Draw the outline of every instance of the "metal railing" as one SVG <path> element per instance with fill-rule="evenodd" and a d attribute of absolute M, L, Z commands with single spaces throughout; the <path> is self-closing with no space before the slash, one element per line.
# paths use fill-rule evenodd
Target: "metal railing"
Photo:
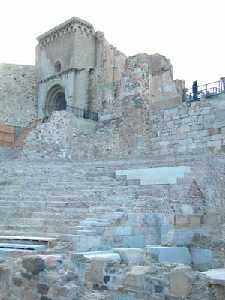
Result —
<path fill-rule="evenodd" d="M 199 85 L 197 89 L 197 93 L 195 94 L 194 95 L 192 89 L 187 89 L 185 90 L 184 101 L 189 102 L 198 101 L 202 99 L 203 98 L 208 98 L 219 95 L 223 93 L 225 93 L 225 80 L 221 80 L 206 84 L 202 85 Z"/>
<path fill-rule="evenodd" d="M 76 107 L 67 105 L 67 110 L 73 113 L 76 117 L 85 119 L 89 119 L 94 121 L 98 121 L 99 119 L 98 113 Z"/>

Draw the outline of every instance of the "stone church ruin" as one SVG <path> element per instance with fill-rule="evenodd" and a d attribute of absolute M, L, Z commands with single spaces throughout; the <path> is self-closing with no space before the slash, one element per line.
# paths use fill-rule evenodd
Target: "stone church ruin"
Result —
<path fill-rule="evenodd" d="M 38 37 L 35 66 L 0 64 L 0 289 L 0 300 L 210 300 L 225 300 L 225 93 L 223 80 L 197 87 L 197 94 L 186 89 L 184 80 L 174 80 L 172 63 L 164 55 L 143 53 L 128 57 L 109 43 L 102 32 L 96 31 L 91 24 L 78 18 L 72 18 Z"/>

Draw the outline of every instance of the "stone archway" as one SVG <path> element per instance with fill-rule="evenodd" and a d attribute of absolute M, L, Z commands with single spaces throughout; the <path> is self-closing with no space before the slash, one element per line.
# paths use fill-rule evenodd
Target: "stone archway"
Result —
<path fill-rule="evenodd" d="M 51 115 L 53 111 L 57 111 L 66 110 L 67 105 L 65 97 L 65 91 L 63 87 L 61 85 L 57 84 L 50 89 L 47 95 L 46 103 L 45 108 L 45 112 L 47 116 L 49 116 Z"/>

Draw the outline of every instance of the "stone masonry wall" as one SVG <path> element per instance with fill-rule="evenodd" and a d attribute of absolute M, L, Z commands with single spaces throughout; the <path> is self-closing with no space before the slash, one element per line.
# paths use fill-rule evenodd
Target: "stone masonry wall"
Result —
<path fill-rule="evenodd" d="M 112 116 L 111 120 L 104 120 L 99 123 L 98 131 L 87 140 L 85 136 L 76 137 L 73 141 L 73 158 L 82 159 L 83 156 L 86 159 L 134 158 L 144 158 L 154 156 L 164 156 L 164 157 L 196 154 L 203 153 L 224 153 L 225 149 L 225 98 L 223 94 L 222 96 L 209 100 L 203 99 L 199 102 L 192 103 L 190 107 L 185 104 L 182 104 L 174 108 L 157 111 L 152 111 L 149 103 L 141 98 L 133 97 L 127 97 L 120 105 L 120 112 L 116 116 Z M 85 144 L 86 152 L 81 151 Z"/>
<path fill-rule="evenodd" d="M 100 32 L 96 32 L 96 66 L 94 70 L 90 74 L 89 99 L 90 102 L 89 105 L 90 110 L 99 112 L 104 111 L 112 111 L 113 107 L 112 107 L 116 94 L 118 82 L 120 82 L 125 65 L 126 60 L 126 56 L 118 50 L 113 46 L 108 43 L 104 36 L 104 33 Z"/>
<path fill-rule="evenodd" d="M 190 153 L 201 153 L 205 152 L 220 153 L 224 153 L 225 149 L 225 96 L 223 95 L 210 99 L 203 99 L 198 102 L 192 103 L 190 107 L 185 104 L 180 105 L 175 108 L 166 110 L 162 110 L 158 112 L 152 112 L 149 126 L 150 136 L 150 142 L 148 152 L 152 154 L 163 155 L 180 155 Z"/>
<path fill-rule="evenodd" d="M 81 130 L 70 138 L 69 155 L 73 160 L 105 160 L 109 159 L 136 158 L 142 159 L 154 156 L 173 157 L 204 153 L 224 153 L 225 149 L 225 98 L 223 94 L 217 97 L 204 99 L 200 101 L 189 104 L 182 102 L 182 94 L 181 90 L 182 82 L 174 81 L 172 75 L 172 67 L 169 61 L 164 56 L 141 54 L 127 59 L 123 70 L 121 68 L 118 77 L 122 76 L 118 86 L 113 92 L 111 88 L 107 104 L 104 108 L 100 109 L 102 102 L 93 102 L 93 111 L 99 108 L 102 112 L 94 130 L 90 134 Z M 113 83 L 113 64 L 108 62 L 113 60 L 113 56 L 108 55 L 111 50 L 105 46 L 109 51 L 102 63 L 102 67 L 95 72 L 97 76 L 94 88 L 100 87 L 101 80 Z M 99 88 L 97 98 L 103 101 L 107 98 L 104 89 Z M 32 138 L 26 140 L 30 150 L 35 148 L 31 147 L 34 142 L 35 133 Z M 39 154 L 42 150 L 40 140 L 42 135 L 38 135 Z M 65 148 L 65 145 L 59 144 L 57 148 Z M 43 143 L 43 153 L 47 144 Z M 116 98 L 112 96 L 116 90 Z M 100 45 L 105 45 L 106 41 L 102 38 L 104 43 Z M 67 118 L 63 114 L 60 118 Z"/>
<path fill-rule="evenodd" d="M 0 64 L 0 123 L 6 123 L 11 125 L 18 126 L 26 127 L 32 120 L 36 116 L 35 103 L 35 96 L 36 82 L 35 67 L 33 66 L 16 65 L 10 64 Z"/>
<path fill-rule="evenodd" d="M 114 115 L 109 114 L 109 119 L 102 118 L 95 129 L 90 134 L 81 130 L 71 137 L 69 149 L 70 157 L 74 160 L 100 160 L 130 158 L 137 158 L 141 159 L 159 156 L 167 158 L 173 157 L 188 156 L 195 154 L 206 153 L 213 153 L 222 154 L 225 150 L 225 100 L 223 96 L 209 100 L 204 99 L 199 102 L 192 103 L 190 107 L 185 104 L 170 109 L 157 111 L 152 111 L 149 103 L 141 98 L 131 96 L 123 100 L 118 107 L 118 112 Z M 27 139 L 27 146 L 35 151 L 31 144 L 38 144 L 40 154 L 42 145 L 41 141 L 42 134 L 35 143 L 35 135 L 33 132 L 32 137 Z M 62 118 L 67 118 L 68 114 L 60 113 Z M 56 147 L 66 147 L 62 143 Z M 44 153 L 46 145 L 43 144 Z"/>

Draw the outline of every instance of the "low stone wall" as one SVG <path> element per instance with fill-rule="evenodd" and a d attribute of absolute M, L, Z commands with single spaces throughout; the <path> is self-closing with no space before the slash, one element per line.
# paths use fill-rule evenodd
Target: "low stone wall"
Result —
<path fill-rule="evenodd" d="M 36 116 L 35 101 L 36 86 L 36 82 L 35 67 L 33 66 L 16 65 L 10 64 L 0 64 L 0 122 L 5 123 L 10 125 L 26 127 Z"/>
<path fill-rule="evenodd" d="M 91 134 L 89 137 L 81 135 L 73 138 L 72 143 L 71 155 L 74 160 L 93 159 L 101 160 L 103 159 L 142 158 L 160 157 L 175 157 L 195 155 L 206 153 L 221 154 L 225 153 L 225 96 L 221 95 L 210 100 L 206 99 L 193 103 L 189 106 L 185 103 L 174 108 L 152 111 L 150 106 L 143 99 L 138 102 L 134 99 L 127 100 L 121 103 L 119 113 L 109 115 L 101 119 L 96 132 Z M 82 151 L 85 147 L 86 151 Z"/>
<path fill-rule="evenodd" d="M 108 253 L 98 253 L 72 254 L 71 258 L 66 259 L 61 255 L 38 255 L 26 256 L 0 264 L 0 300 L 23 300 L 27 299 L 32 300 L 73 300 L 77 299 L 84 300 L 123 300 L 127 299 L 138 300 L 146 300 L 150 299 L 155 300 L 164 299 L 173 300 L 177 299 L 202 300 L 219 300 L 224 298 L 224 290 L 222 286 L 214 285 L 210 285 L 210 280 L 203 274 L 194 271 L 188 266 L 173 264 L 159 264 L 147 259 L 141 264 L 136 263 L 130 265 L 123 257 L 124 255 L 122 248 L 122 252 Z"/>
<path fill-rule="evenodd" d="M 177 155 L 185 153 L 202 153 L 208 151 L 214 153 L 225 153 L 225 94 L 221 95 L 210 99 L 203 99 L 199 102 L 195 102 L 190 105 L 184 104 L 172 109 L 158 111 L 151 113 L 150 144 L 150 148 L 149 152 L 153 154 L 170 155 Z"/>

